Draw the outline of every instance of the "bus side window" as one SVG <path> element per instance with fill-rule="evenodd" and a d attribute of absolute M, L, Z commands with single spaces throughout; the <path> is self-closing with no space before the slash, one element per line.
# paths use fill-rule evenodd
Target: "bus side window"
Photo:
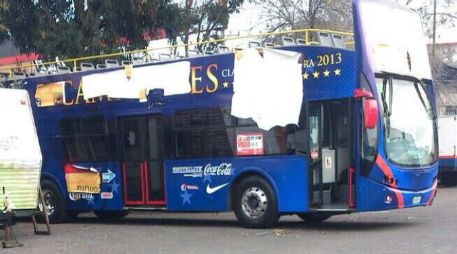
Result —
<path fill-rule="evenodd" d="M 360 118 L 362 125 L 361 149 L 362 163 L 362 175 L 367 176 L 369 175 L 375 161 L 377 153 L 378 137 L 378 130 L 377 125 L 374 129 L 369 129 L 365 128 L 364 121 L 363 109 L 360 114 Z M 362 74 L 361 79 L 361 83 L 362 89 L 372 92 L 368 83 L 367 79 Z"/>
<path fill-rule="evenodd" d="M 224 110 L 219 108 L 209 108 L 207 109 L 201 109 L 181 110 L 176 112 L 173 131 L 175 140 L 175 149 L 177 158 L 219 157 L 234 156 L 229 141 L 228 133 L 226 129 L 226 121 L 228 120 L 223 117 Z"/>
<path fill-rule="evenodd" d="M 60 137 L 63 139 L 66 156 L 66 160 L 69 162 L 98 161 L 102 161 L 111 160 L 107 131 L 103 117 L 87 117 L 85 118 L 71 118 L 73 119 L 65 118 L 60 121 Z"/>

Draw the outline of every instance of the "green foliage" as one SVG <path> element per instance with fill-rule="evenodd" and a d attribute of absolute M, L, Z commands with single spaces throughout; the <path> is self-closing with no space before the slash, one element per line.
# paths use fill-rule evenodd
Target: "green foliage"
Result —
<path fill-rule="evenodd" d="M 0 40 L 11 37 L 22 52 L 35 52 L 50 59 L 56 57 L 67 58 L 104 53 L 117 52 L 124 49 L 126 50 L 144 48 L 149 40 L 157 35 L 162 28 L 169 33 L 174 32 L 172 27 L 177 18 L 175 9 L 170 0 L 0 0 Z M 8 29 L 2 33 L 2 26 Z"/>
<path fill-rule="evenodd" d="M 227 28 L 230 14 L 238 12 L 244 0 L 209 0 L 197 1 L 187 0 L 184 4 L 178 6 L 179 18 L 176 23 L 178 33 L 175 34 L 175 37 L 180 37 L 183 42 L 188 43 L 191 34 L 197 34 L 197 42 L 206 41 L 212 38 L 216 39 L 222 37 L 222 32 Z M 203 51 L 206 46 L 199 46 L 199 49 Z"/>

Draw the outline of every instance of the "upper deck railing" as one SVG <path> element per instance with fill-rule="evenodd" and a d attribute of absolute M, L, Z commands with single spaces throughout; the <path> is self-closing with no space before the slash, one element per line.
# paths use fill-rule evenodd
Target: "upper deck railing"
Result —
<path fill-rule="evenodd" d="M 352 33 L 320 29 L 301 29 L 268 33 L 262 33 L 238 36 L 231 36 L 219 39 L 213 39 L 206 41 L 193 43 L 172 45 L 160 47 L 107 54 L 96 55 L 41 63 L 37 61 L 31 64 L 17 65 L 16 66 L 0 67 L 0 87 L 5 87 L 4 82 L 21 80 L 26 78 L 75 72 L 120 67 L 126 65 L 134 65 L 194 57 L 200 55 L 211 55 L 221 53 L 231 52 L 237 50 L 241 50 L 245 47 L 236 47 L 230 48 L 226 46 L 229 43 L 237 41 L 244 41 L 247 46 L 253 48 L 290 46 L 297 45 L 311 46 L 317 45 L 341 48 L 352 49 L 354 44 Z M 211 51 L 202 52 L 196 49 L 205 45 L 215 45 Z M 186 56 L 177 55 L 178 48 L 182 49 L 187 48 Z M 174 54 L 158 53 L 166 50 Z M 158 58 L 153 57 L 154 53 L 160 54 Z"/>

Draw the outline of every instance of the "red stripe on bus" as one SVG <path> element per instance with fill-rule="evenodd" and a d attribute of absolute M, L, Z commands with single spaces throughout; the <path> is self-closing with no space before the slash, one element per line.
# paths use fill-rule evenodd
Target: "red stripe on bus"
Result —
<path fill-rule="evenodd" d="M 457 156 L 451 155 L 443 155 L 438 157 L 440 158 L 438 159 L 457 159 Z"/>
<path fill-rule="evenodd" d="M 404 206 L 404 201 L 403 196 L 400 190 L 397 189 L 393 189 L 393 191 L 394 191 L 397 198 L 397 202 L 398 208 L 403 208 Z"/>
<path fill-rule="evenodd" d="M 378 166 L 382 171 L 387 178 L 389 178 L 389 180 L 394 178 L 392 171 L 388 165 L 386 163 L 383 158 L 379 155 L 378 154 L 376 161 L 376 163 Z M 397 185 L 394 180 L 392 183 L 389 182 L 390 187 L 392 187 L 397 199 L 397 202 L 398 208 L 403 208 L 404 206 L 404 201 L 403 196 L 400 190 L 396 189 L 397 187 Z"/>
<path fill-rule="evenodd" d="M 429 206 L 431 205 L 436 194 L 437 188 L 437 181 L 436 179 L 434 184 L 432 193 L 427 202 L 426 205 Z"/>
<path fill-rule="evenodd" d="M 381 169 L 385 176 L 386 176 L 390 179 L 393 178 L 393 174 L 391 170 L 380 155 L 378 155 L 376 161 L 376 163 L 380 169 Z M 395 188 L 397 187 L 395 182 L 391 183 L 389 183 L 390 186 Z"/>

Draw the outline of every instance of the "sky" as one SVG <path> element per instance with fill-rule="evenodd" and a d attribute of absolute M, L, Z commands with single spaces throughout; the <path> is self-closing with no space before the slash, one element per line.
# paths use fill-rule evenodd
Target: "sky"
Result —
<path fill-rule="evenodd" d="M 265 23 L 261 23 L 261 19 L 262 11 L 260 6 L 247 2 L 245 2 L 242 7 L 240 13 L 236 13 L 231 16 L 226 34 L 229 35 L 257 33 L 260 32 L 265 32 Z M 444 43 L 457 42 L 457 27 L 448 27 L 440 25 L 437 28 L 437 43 Z M 409 5 L 413 8 L 423 5 L 424 3 L 429 5 L 431 8 L 432 4 L 432 0 L 416 0 Z M 457 12 L 457 4 L 450 10 Z M 442 7 L 438 7 L 437 12 L 444 11 Z M 443 0 L 437 0 L 438 2 Z"/>

